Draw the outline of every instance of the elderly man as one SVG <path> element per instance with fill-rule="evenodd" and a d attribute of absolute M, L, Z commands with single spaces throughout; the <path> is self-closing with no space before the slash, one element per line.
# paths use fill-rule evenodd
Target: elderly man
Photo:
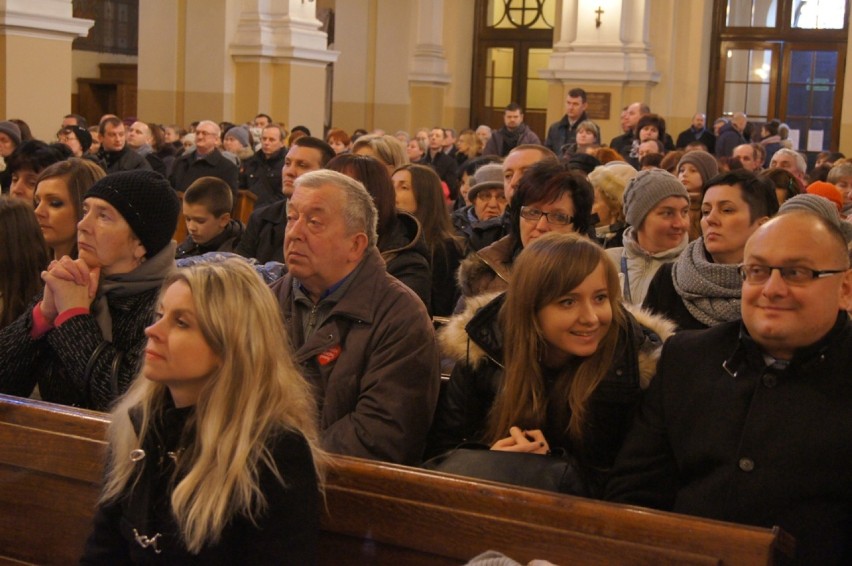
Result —
<path fill-rule="evenodd" d="M 303 174 L 323 168 L 335 155 L 334 150 L 322 140 L 304 135 L 295 141 L 285 156 L 281 177 L 283 199 L 266 206 L 254 209 L 239 245 L 235 251 L 245 257 L 254 258 L 263 263 L 270 261 L 284 262 L 283 249 L 284 234 L 287 221 L 286 216 L 287 198 L 293 194 L 295 180 Z"/>
<path fill-rule="evenodd" d="M 503 216 L 507 205 L 501 164 L 494 163 L 482 166 L 473 175 L 468 197 L 472 204 L 455 211 L 452 216 L 452 222 L 457 232 L 466 239 L 468 250 L 477 251 L 493 243 L 504 235 Z"/>
<path fill-rule="evenodd" d="M 525 124 L 523 111 L 519 105 L 513 102 L 506 106 L 504 113 L 504 127 L 493 132 L 483 151 L 483 155 L 497 155 L 504 157 L 517 146 L 529 144 L 541 144 L 539 137 Z"/>
<path fill-rule="evenodd" d="M 280 126 L 272 124 L 262 128 L 261 135 L 261 151 L 256 153 L 244 163 L 239 179 L 240 188 L 249 190 L 256 195 L 255 208 L 260 208 L 284 199 L 281 189 L 282 177 L 282 170 L 285 160 L 285 138 L 283 130 Z"/>
<path fill-rule="evenodd" d="M 126 129 L 124 123 L 118 118 L 114 116 L 108 116 L 101 121 L 99 127 L 99 133 L 101 144 L 98 156 L 106 166 L 107 173 L 140 169 L 145 170 L 152 170 L 151 165 L 143 157 L 126 145 Z"/>
<path fill-rule="evenodd" d="M 419 297 L 388 273 L 376 246 L 377 213 L 372 198 L 362 184 L 334 171 L 315 171 L 299 178 L 289 202 L 284 251 L 288 274 L 271 286 L 279 302 L 298 365 L 318 395 L 322 444 L 329 452 L 412 465 L 420 460 L 437 400 L 440 379 L 436 342 L 429 317 Z"/>
<path fill-rule="evenodd" d="M 642 115 L 650 113 L 650 108 L 647 104 L 640 102 L 633 102 L 626 108 L 626 112 L 624 116 L 623 128 L 626 128 L 624 133 L 612 139 L 609 146 L 627 159 L 630 155 L 634 148 L 633 142 L 638 140 L 635 130 L 638 122 Z"/>
<path fill-rule="evenodd" d="M 778 525 L 797 538 L 796 562 L 804 564 L 850 564 L 852 557 L 852 405 L 849 370 L 852 365 L 852 325 L 846 312 L 852 302 L 852 279 L 845 237 L 835 224 L 812 212 L 792 211 L 773 218 L 756 231 L 747 242 L 742 268 L 742 321 L 724 323 L 704 331 L 682 331 L 664 346 L 657 374 L 641 404 L 633 430 L 620 453 L 608 487 L 608 499 L 723 520 L 767 527 Z"/>
<path fill-rule="evenodd" d="M 234 204 L 238 199 L 238 184 L 239 168 L 222 154 L 218 147 L 221 142 L 221 129 L 215 122 L 204 120 L 197 125 L 195 131 L 195 150 L 183 155 L 174 162 L 169 180 L 173 188 L 177 191 L 185 191 L 193 182 L 202 177 L 212 176 L 220 179 L 229 185 L 232 191 Z"/>
<path fill-rule="evenodd" d="M 776 151 L 770 162 L 770 168 L 781 168 L 786 170 L 795 176 L 804 187 L 807 183 L 805 176 L 806 170 L 806 163 L 804 157 L 799 153 L 791 149 L 783 148 Z"/>
<path fill-rule="evenodd" d="M 562 148 L 576 142 L 576 131 L 579 124 L 588 119 L 586 114 L 587 104 L 587 93 L 581 88 L 573 88 L 568 92 L 565 103 L 565 114 L 561 119 L 550 126 L 546 137 L 545 146 L 558 155 L 562 155 Z"/>

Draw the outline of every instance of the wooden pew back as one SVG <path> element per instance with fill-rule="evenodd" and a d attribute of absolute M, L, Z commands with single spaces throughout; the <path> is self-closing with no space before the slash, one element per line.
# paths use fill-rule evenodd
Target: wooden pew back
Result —
<path fill-rule="evenodd" d="M 521 562 L 542 557 L 555 563 L 588 564 L 773 564 L 789 550 L 789 540 L 783 532 L 742 526 L 472 480 L 405 467 L 338 456 L 330 472 L 326 487 L 326 507 L 319 551 L 321 564 L 459 564 L 488 549 L 498 550 Z M 0 564 L 69 564 L 77 561 L 91 527 L 102 471 L 108 415 L 0 395 Z"/>

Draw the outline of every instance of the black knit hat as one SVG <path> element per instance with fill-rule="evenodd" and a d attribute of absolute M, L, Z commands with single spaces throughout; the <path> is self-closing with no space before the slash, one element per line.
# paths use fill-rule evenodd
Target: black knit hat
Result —
<path fill-rule="evenodd" d="M 88 152 L 92 144 L 92 137 L 90 132 L 86 129 L 76 125 L 71 125 L 62 128 L 62 133 L 73 133 L 79 142 L 84 153 Z"/>
<path fill-rule="evenodd" d="M 150 170 L 135 170 L 112 173 L 99 180 L 85 193 L 84 198 L 94 197 L 102 199 L 114 207 L 128 223 L 136 236 L 145 248 L 147 258 L 152 257 L 161 251 L 172 239 L 176 227 L 180 205 L 176 194 L 166 179 L 158 173 Z"/>

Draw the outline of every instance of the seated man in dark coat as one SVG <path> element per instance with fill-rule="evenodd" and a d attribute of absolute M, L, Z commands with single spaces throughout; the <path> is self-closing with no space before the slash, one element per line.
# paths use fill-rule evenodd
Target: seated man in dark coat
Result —
<path fill-rule="evenodd" d="M 220 141 L 221 130 L 215 122 L 204 120 L 199 123 L 195 132 L 195 151 L 183 155 L 175 161 L 169 180 L 172 186 L 176 191 L 183 192 L 197 179 L 210 176 L 219 178 L 228 184 L 231 189 L 234 203 L 238 201 L 238 184 L 239 170 L 238 166 L 222 155 L 218 148 Z"/>
<path fill-rule="evenodd" d="M 852 305 L 852 277 L 845 238 L 837 224 L 809 211 L 790 211 L 770 220 L 753 234 L 746 245 L 742 269 L 742 321 L 724 323 L 702 331 L 685 331 L 671 338 L 664 347 L 656 376 L 643 400 L 635 424 L 620 453 L 608 487 L 608 499 L 721 520 L 766 527 L 779 526 L 796 538 L 796 562 L 803 564 L 852 564 L 852 383 L 848 374 L 852 365 L 852 325 L 846 312 Z"/>

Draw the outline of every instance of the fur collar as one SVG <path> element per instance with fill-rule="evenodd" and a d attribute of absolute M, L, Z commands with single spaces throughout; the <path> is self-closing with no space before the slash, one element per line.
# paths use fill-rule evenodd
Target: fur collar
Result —
<path fill-rule="evenodd" d="M 466 327 L 480 310 L 499 297 L 502 293 L 491 293 L 468 298 L 463 312 L 451 318 L 447 324 L 439 331 L 438 338 L 442 354 L 458 363 L 464 363 L 475 369 L 488 361 L 502 366 L 502 360 L 496 360 L 486 352 L 484 348 L 469 336 Z M 641 328 L 645 331 L 646 335 L 639 348 L 639 363 L 640 381 L 642 389 L 647 388 L 655 373 L 662 345 L 676 331 L 676 325 L 668 319 L 637 306 L 624 304 L 625 309 L 630 313 Z M 649 333 L 657 336 L 660 340 L 655 340 L 648 336 Z M 495 316 L 490 322 L 496 326 L 497 321 Z"/>

